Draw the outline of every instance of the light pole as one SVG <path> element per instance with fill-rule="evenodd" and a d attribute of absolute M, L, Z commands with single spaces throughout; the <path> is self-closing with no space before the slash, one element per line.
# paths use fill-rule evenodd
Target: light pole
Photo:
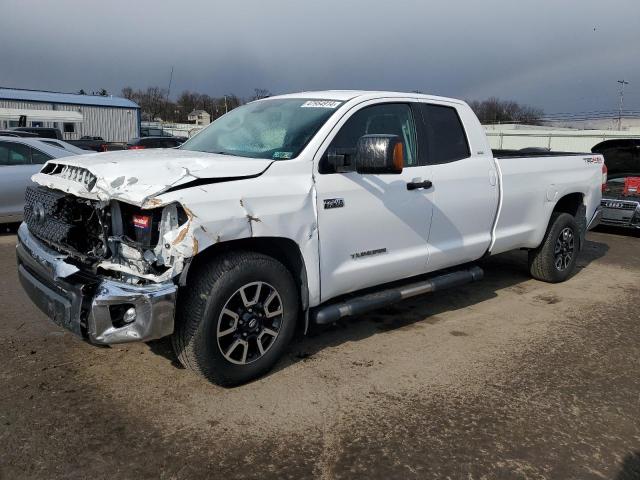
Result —
<path fill-rule="evenodd" d="M 630 83 L 624 80 L 618 80 L 617 83 L 621 84 L 620 91 L 619 116 L 618 129 L 619 130 L 621 130 L 621 123 L 623 106 L 624 98 L 624 86 L 629 84 Z"/>

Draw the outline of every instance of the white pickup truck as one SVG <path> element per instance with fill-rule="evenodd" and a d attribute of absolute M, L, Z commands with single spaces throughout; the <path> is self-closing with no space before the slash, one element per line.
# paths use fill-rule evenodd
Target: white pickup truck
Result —
<path fill-rule="evenodd" d="M 325 91 L 286 95 L 255 101 L 230 112 L 178 148 L 93 154 L 49 161 L 33 179 L 38 185 L 26 191 L 25 221 L 19 229 L 17 250 L 19 277 L 30 298 L 56 322 L 96 345 L 156 339 L 170 335 L 179 361 L 217 384 L 240 384 L 267 372 L 283 353 L 298 326 L 306 332 L 309 323 L 328 324 L 409 297 L 481 279 L 483 270 L 471 263 L 483 257 L 517 249 L 528 249 L 531 276 L 549 282 L 563 281 L 572 274 L 586 231 L 599 221 L 604 158 L 596 154 L 536 154 L 524 157 L 522 152 L 492 152 L 479 122 L 467 104 L 458 100 L 416 94 L 349 91 Z"/>

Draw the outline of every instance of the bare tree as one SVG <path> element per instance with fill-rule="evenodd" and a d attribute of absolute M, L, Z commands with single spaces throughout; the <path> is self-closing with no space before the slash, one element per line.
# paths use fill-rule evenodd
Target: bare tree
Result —
<path fill-rule="evenodd" d="M 165 121 L 172 121 L 187 122 L 189 113 L 199 109 L 207 111 L 211 116 L 212 120 L 241 105 L 244 101 L 234 94 L 229 94 L 219 97 L 215 97 L 188 90 L 183 91 L 178 97 L 176 103 L 167 99 L 167 90 L 156 86 L 141 90 L 132 89 L 129 85 L 121 89 L 121 96 L 140 104 L 143 119 L 152 121 L 159 116 Z M 262 97 L 271 95 L 267 89 L 255 89 L 255 93 Z"/>
<path fill-rule="evenodd" d="M 495 97 L 491 97 L 483 101 L 472 101 L 468 102 L 478 117 L 481 123 L 485 124 L 506 123 L 539 124 L 544 114 L 543 110 L 527 105 L 521 105 L 513 101 L 505 101 Z"/>
<path fill-rule="evenodd" d="M 145 120 L 153 121 L 162 114 L 166 113 L 167 109 L 167 101 L 166 97 L 167 93 L 166 89 L 155 86 L 149 87 L 144 91 L 140 90 L 133 92 L 133 98 L 141 106 L 142 115 Z"/>
<path fill-rule="evenodd" d="M 136 99 L 136 92 L 130 87 L 128 86 L 121 89 L 121 96 L 127 99 L 135 101 Z M 83 90 L 80 91 L 83 92 Z"/>
<path fill-rule="evenodd" d="M 179 96 L 176 103 L 177 109 L 179 112 L 179 117 L 181 121 L 187 121 L 188 114 L 197 109 L 207 110 L 204 105 L 203 98 L 205 96 L 198 93 L 187 90 L 184 90 Z"/>
<path fill-rule="evenodd" d="M 226 107 L 228 112 L 229 111 L 235 108 L 236 108 L 244 103 L 243 100 L 238 97 L 235 94 L 231 93 L 229 94 L 228 94 L 223 97 L 226 102 Z"/>
<path fill-rule="evenodd" d="M 255 88 L 254 90 L 254 94 L 251 99 L 252 100 L 256 100 L 269 97 L 273 95 L 272 94 L 269 90 L 261 88 Z"/>

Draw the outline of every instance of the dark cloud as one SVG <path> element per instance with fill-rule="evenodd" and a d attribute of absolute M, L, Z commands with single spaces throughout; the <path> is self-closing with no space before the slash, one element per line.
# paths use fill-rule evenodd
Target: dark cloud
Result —
<path fill-rule="evenodd" d="M 477 100 L 492 95 L 530 103 L 551 112 L 617 109 L 617 78 L 630 80 L 626 105 L 640 111 L 640 64 L 638 60 L 640 1 L 622 0 L 612 2 L 567 0 L 403 1 L 290 0 L 215 2 L 200 0 L 164 2 L 143 0 L 73 1 L 0 0 L 0 85 L 65 91 L 106 89 L 116 93 L 124 86 L 167 85 L 171 65 L 175 70 L 172 92 L 192 89 L 216 95 L 232 92 L 242 96 L 250 94 L 256 86 L 278 93 L 303 90 L 335 88 L 413 90 Z"/>

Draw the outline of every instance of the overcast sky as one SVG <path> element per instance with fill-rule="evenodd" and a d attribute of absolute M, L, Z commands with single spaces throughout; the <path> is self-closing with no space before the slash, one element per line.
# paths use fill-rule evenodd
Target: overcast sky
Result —
<path fill-rule="evenodd" d="M 0 0 L 0 86 L 66 91 L 107 89 L 111 93 L 119 93 L 122 87 L 168 86 L 171 65 L 174 69 L 172 98 L 185 88 L 216 96 L 231 92 L 246 97 L 259 87 L 278 93 L 316 89 L 375 89 L 413 91 L 471 99 L 499 96 L 540 107 L 549 113 L 618 109 L 618 79 L 628 80 L 624 107 L 640 111 L 640 0 L 449 0 L 445 1 L 375 0 L 244 0 L 222 1 L 188 0 L 110 0 L 106 1 L 78 0 Z"/>

